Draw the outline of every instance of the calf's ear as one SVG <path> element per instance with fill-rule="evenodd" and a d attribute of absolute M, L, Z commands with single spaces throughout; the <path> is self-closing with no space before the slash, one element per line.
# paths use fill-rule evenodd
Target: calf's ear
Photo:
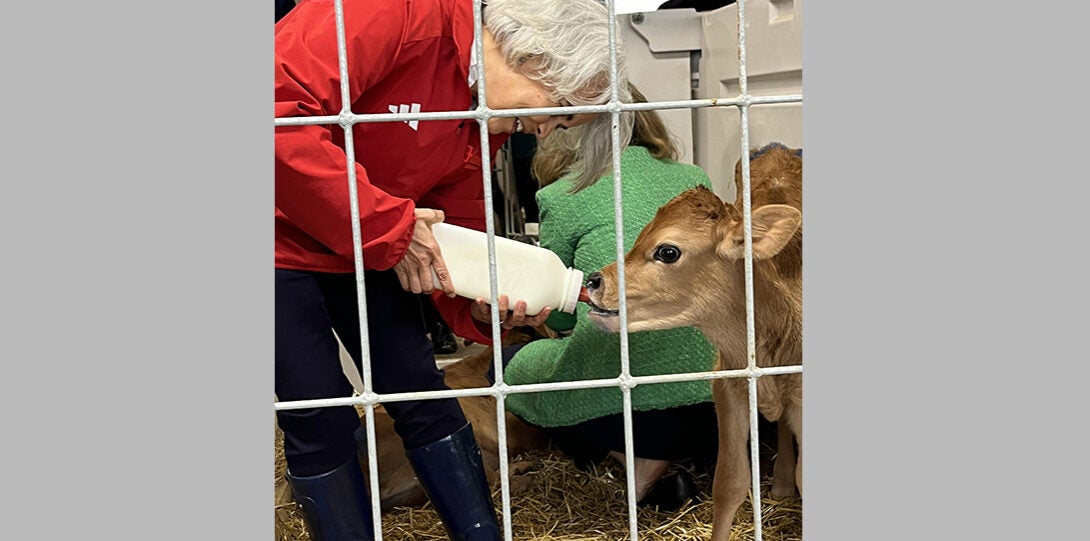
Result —
<path fill-rule="evenodd" d="M 799 210 L 789 205 L 775 204 L 760 207 L 752 212 L 752 230 L 753 256 L 755 260 L 769 259 L 779 253 L 794 235 L 801 225 L 802 216 Z M 742 222 L 738 221 L 729 228 L 717 247 L 717 252 L 720 256 L 734 260 L 744 258 L 744 236 Z"/>

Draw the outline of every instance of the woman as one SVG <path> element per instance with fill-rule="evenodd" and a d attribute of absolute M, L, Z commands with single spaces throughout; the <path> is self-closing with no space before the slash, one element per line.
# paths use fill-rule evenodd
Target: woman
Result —
<path fill-rule="evenodd" d="M 707 460 L 715 455 L 717 428 L 709 383 L 705 380 L 673 383 L 641 384 L 632 390 L 636 487 L 638 502 L 673 509 L 695 494 L 692 480 L 682 470 L 651 491 L 673 462 L 689 458 Z M 573 132 L 558 132 L 540 142 L 534 165 L 536 176 L 547 184 L 538 193 L 541 245 L 555 252 L 566 265 L 591 273 L 616 260 L 613 184 L 611 175 L 578 192 L 576 176 L 569 174 L 549 183 L 571 167 L 579 152 L 570 141 L 580 135 Z M 544 429 L 579 465 L 595 464 L 608 455 L 624 463 L 622 396 L 618 387 L 508 395 L 506 406 L 519 417 Z M 659 207 L 683 191 L 700 184 L 710 188 L 710 180 L 700 167 L 676 162 L 677 150 L 660 118 L 655 111 L 637 111 L 633 135 L 621 159 L 625 243 L 628 250 L 643 227 L 651 220 Z M 505 383 L 518 384 L 610 378 L 620 375 L 619 335 L 600 332 L 587 318 L 588 305 L 580 304 L 575 315 L 555 312 L 546 323 L 558 331 L 572 330 L 569 337 L 541 340 L 505 349 Z M 715 350 L 699 331 L 689 328 L 629 334 L 630 373 L 637 376 L 713 370 Z M 634 87 L 630 89 L 634 101 L 646 101 Z"/>
<path fill-rule="evenodd" d="M 595 0 L 490 0 L 483 14 L 483 40 L 476 44 L 471 0 L 344 0 L 343 7 L 350 109 L 354 114 L 475 109 L 482 74 L 486 83 L 489 109 L 537 108 L 604 103 L 610 98 L 607 10 Z M 443 220 L 482 231 L 485 227 L 480 138 L 476 122 L 460 120 L 355 123 L 352 129 L 373 390 L 379 394 L 446 389 L 421 317 L 420 302 L 431 302 L 457 334 L 481 343 L 491 342 L 490 307 L 457 297 L 430 227 Z M 344 134 L 339 124 L 278 126 L 275 131 L 276 396 L 281 401 L 351 396 L 353 390 L 340 367 L 337 336 L 357 363 L 363 362 Z M 278 410 L 290 484 L 314 539 L 372 539 L 373 523 L 353 435 L 361 423 L 353 406 Z M 455 399 L 385 402 L 416 473 L 453 539 L 501 539 L 474 435 Z M 337 116 L 343 112 L 334 2 L 304 0 L 275 25 L 275 113 L 277 117 Z M 553 128 L 578 125 L 583 117 L 542 115 L 488 119 L 492 155 L 512 132 L 547 135 Z M 580 156 L 589 177 L 601 175 L 609 166 L 610 119 L 601 117 L 584 125 L 590 135 Z M 551 310 L 529 315 L 521 299 L 511 305 L 504 295 L 497 305 L 504 329 L 543 322 Z M 627 89 L 622 62 L 618 84 Z M 483 56 L 483 67 L 476 64 L 478 47 Z M 433 271 L 442 286 L 433 289 Z"/>

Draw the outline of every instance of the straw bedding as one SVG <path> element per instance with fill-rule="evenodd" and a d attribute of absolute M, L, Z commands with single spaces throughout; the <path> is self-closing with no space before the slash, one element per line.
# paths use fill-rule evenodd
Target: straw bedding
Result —
<path fill-rule="evenodd" d="M 556 541 L 621 541 L 629 539 L 629 523 L 624 469 L 611 460 L 606 460 L 590 472 L 581 472 L 561 452 L 551 449 L 542 449 L 511 458 L 511 518 L 513 539 L 521 540 Z M 638 538 L 646 541 L 707 540 L 711 537 L 712 509 L 709 474 L 703 471 L 690 470 L 701 492 L 701 498 L 674 512 L 662 512 L 652 509 L 637 508 Z M 763 539 L 788 541 L 801 539 L 802 511 L 801 501 L 798 496 L 775 502 L 768 498 L 774 443 L 770 444 L 764 435 L 775 431 L 765 430 L 761 437 L 762 507 Z M 383 516 L 383 539 L 391 541 L 408 540 L 446 540 L 447 536 L 437 515 L 429 503 L 419 507 L 396 508 Z M 275 527 L 277 541 L 309 541 L 309 536 L 284 479 L 285 466 L 282 448 L 282 438 L 278 431 L 275 442 Z M 754 540 L 753 513 L 748 498 L 736 515 L 731 541 Z M 497 482 L 493 488 L 493 498 L 498 513 L 502 505 L 500 487 Z"/>

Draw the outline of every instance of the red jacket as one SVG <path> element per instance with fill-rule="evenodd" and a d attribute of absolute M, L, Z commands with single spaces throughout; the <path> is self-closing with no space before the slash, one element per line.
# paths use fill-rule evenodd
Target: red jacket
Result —
<path fill-rule="evenodd" d="M 413 237 L 414 207 L 444 210 L 445 222 L 485 230 L 480 138 L 477 125 L 472 119 L 359 123 L 353 131 L 364 269 L 387 270 L 400 260 Z M 343 2 L 351 110 L 354 114 L 469 110 L 473 102 L 467 78 L 473 31 L 472 3 L 467 0 L 372 0 Z M 275 263 L 277 268 L 340 273 L 355 272 L 343 127 L 335 124 L 275 127 Z M 340 115 L 341 97 L 335 14 L 331 1 L 301 2 L 275 26 L 275 117 Z M 491 329 L 470 318 L 467 298 L 450 299 L 435 291 L 431 298 L 456 334 L 484 343 L 491 343 Z M 490 137 L 492 157 L 508 136 Z"/>

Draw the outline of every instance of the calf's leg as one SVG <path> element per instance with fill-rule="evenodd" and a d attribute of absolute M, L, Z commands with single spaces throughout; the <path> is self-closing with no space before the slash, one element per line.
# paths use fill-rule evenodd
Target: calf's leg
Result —
<path fill-rule="evenodd" d="M 770 494 L 773 499 L 783 499 L 794 494 L 796 481 L 796 455 L 794 447 L 794 434 L 785 419 L 781 418 L 777 423 L 777 453 L 773 468 L 773 479 Z"/>
<path fill-rule="evenodd" d="M 796 400 L 785 410 L 785 417 L 786 423 L 792 434 L 798 448 L 797 457 L 797 465 L 795 469 L 795 482 L 800 495 L 802 492 L 802 464 L 801 460 L 802 450 L 802 407 L 800 401 Z"/>
<path fill-rule="evenodd" d="M 745 499 L 751 483 L 751 473 L 748 454 L 749 425 L 747 381 L 740 377 L 713 380 L 713 395 L 719 427 L 718 455 L 713 484 L 713 541 L 728 541 L 737 509 Z"/>

